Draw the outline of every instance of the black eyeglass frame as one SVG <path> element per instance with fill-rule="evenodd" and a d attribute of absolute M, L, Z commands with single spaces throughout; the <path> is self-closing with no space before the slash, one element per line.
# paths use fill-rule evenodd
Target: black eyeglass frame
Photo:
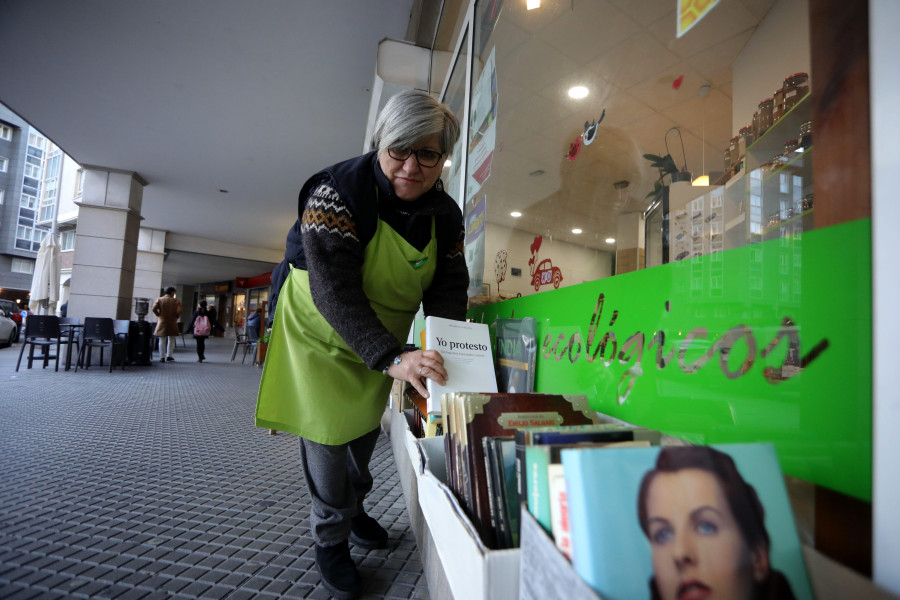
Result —
<path fill-rule="evenodd" d="M 408 159 L 410 155 L 415 155 L 418 165 L 425 168 L 432 168 L 438 166 L 441 160 L 444 156 L 444 153 L 438 153 L 429 149 L 421 149 L 417 150 L 409 149 L 388 148 L 387 152 L 392 159 L 404 162 Z M 420 152 L 425 152 L 437 154 L 437 157 L 433 164 L 428 164 L 423 162 L 419 155 Z M 401 157 L 396 154 L 406 153 Z"/>

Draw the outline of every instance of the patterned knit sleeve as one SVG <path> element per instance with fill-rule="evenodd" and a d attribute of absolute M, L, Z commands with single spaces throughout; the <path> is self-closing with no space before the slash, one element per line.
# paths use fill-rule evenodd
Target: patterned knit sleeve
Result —
<path fill-rule="evenodd" d="M 362 287 L 362 268 L 364 249 L 359 239 L 357 221 L 349 207 L 329 183 L 325 182 L 314 188 L 310 194 L 301 217 L 301 229 L 312 298 L 317 309 L 351 349 L 358 354 L 370 369 L 374 369 L 390 355 L 395 355 L 400 349 L 398 340 L 384 327 L 367 300 Z"/>
<path fill-rule="evenodd" d="M 428 316 L 435 316 L 457 320 L 464 320 L 467 306 L 467 291 L 469 279 L 464 253 L 465 230 L 461 218 L 457 216 L 442 224 L 439 234 L 446 237 L 446 243 L 440 244 L 443 254 L 439 259 L 438 267 L 431 285 L 426 291 L 423 298 L 423 313 Z"/>

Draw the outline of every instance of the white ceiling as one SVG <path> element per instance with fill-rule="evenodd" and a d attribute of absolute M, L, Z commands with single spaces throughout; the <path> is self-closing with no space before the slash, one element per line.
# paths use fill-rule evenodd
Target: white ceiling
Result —
<path fill-rule="evenodd" d="M 305 178 L 323 166 L 361 152 L 378 40 L 405 37 L 414 0 L 214 0 L 92 1 L 0 0 L 0 56 L 5 57 L 0 83 L 0 100 L 36 127 L 80 163 L 137 172 L 148 182 L 143 198 L 143 225 L 185 235 L 279 250 L 296 215 L 297 194 Z M 722 151 L 731 136 L 731 65 L 775 0 L 724 0 L 686 38 L 675 39 L 675 0 L 545 0 L 540 10 L 525 12 L 523 0 L 505 0 L 488 48 L 497 42 L 500 109 L 497 124 L 498 151 L 492 175 L 488 220 L 513 226 L 509 210 L 526 210 L 515 226 L 541 235 L 548 231 L 582 244 L 604 248 L 602 239 L 615 233 L 615 216 L 642 208 L 656 176 L 641 155 L 646 152 L 665 154 L 664 134 L 672 125 L 681 128 L 689 169 L 699 173 L 705 152 L 706 171 L 721 169 Z M 163 274 L 167 283 L 177 274 L 180 283 L 207 281 L 229 269 L 227 260 L 206 272 L 201 261 L 170 255 Z M 607 112 L 596 141 L 572 163 L 562 157 L 587 120 L 597 118 L 604 107 Z M 586 82 L 596 93 L 577 103 L 564 95 L 570 84 Z M 684 162 L 676 134 L 668 136 L 669 149 L 680 166 Z M 569 234 L 574 216 L 589 235 L 576 238 Z M 615 192 L 612 182 L 630 181 L 626 193 Z M 697 93 L 703 83 L 712 87 L 705 101 Z M 234 264 L 235 272 L 265 265 Z M 679 90 L 671 85 L 679 75 L 685 76 Z M 528 175 L 538 168 L 546 172 L 539 179 Z"/>
<path fill-rule="evenodd" d="M 404 39 L 414 0 L 100 0 L 60 2 L 51 0 L 1 0 L 0 7 L 1 101 L 46 135 L 79 163 L 136 172 L 149 183 L 143 190 L 142 225 L 187 235 L 282 251 L 286 233 L 296 217 L 297 195 L 304 180 L 321 167 L 360 153 L 363 144 L 378 42 L 385 37 Z M 208 281 L 206 272 L 187 273 L 188 281 Z"/>

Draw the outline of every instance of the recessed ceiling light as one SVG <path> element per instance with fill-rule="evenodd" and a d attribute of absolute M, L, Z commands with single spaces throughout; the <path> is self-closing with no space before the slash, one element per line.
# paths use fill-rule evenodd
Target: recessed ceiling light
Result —
<path fill-rule="evenodd" d="M 452 163 L 450 159 L 447 159 L 444 164 L 443 166 L 446 168 L 451 166 L 452 164 Z"/>
<path fill-rule="evenodd" d="M 526 0 L 526 8 L 527 10 L 531 10 L 539 8 L 541 4 L 541 0 Z"/>
<path fill-rule="evenodd" d="M 516 218 L 523 216 L 522 215 L 522 213 L 518 211 L 514 211 L 509 214 L 513 217 Z"/>
<path fill-rule="evenodd" d="M 615 243 L 615 238 L 613 238 L 609 237 L 611 238 L 606 238 L 606 243 L 611 244 Z"/>
<path fill-rule="evenodd" d="M 586 87 L 582 86 L 576 86 L 569 89 L 568 94 L 571 98 L 576 99 L 580 99 L 586 97 L 590 91 Z"/>
<path fill-rule="evenodd" d="M 582 229 L 578 228 L 574 228 L 571 230 L 573 234 L 580 234 L 582 233 Z"/>

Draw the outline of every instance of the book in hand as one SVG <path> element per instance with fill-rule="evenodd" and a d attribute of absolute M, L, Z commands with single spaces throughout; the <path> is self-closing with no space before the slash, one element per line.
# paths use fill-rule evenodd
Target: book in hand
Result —
<path fill-rule="evenodd" d="M 693 597 L 813 598 L 783 478 L 773 445 L 762 443 L 615 449 L 567 449 L 562 452 L 572 539 L 572 563 L 577 573 L 605 600 L 626 600 L 651 597 Z"/>
<path fill-rule="evenodd" d="M 441 355 L 448 375 L 446 385 L 441 385 L 430 379 L 426 379 L 426 388 L 429 394 L 427 412 L 433 414 L 441 412 L 441 395 L 448 392 L 466 392 L 489 393 L 498 391 L 496 376 L 494 369 L 489 328 L 487 324 L 468 322 L 429 316 L 425 318 L 424 343 L 425 350 L 437 350 Z"/>
<path fill-rule="evenodd" d="M 445 415 L 445 442 L 449 463 L 453 465 L 453 489 L 471 518 L 485 546 L 496 549 L 500 544 L 491 525 L 490 507 L 484 456 L 483 437 L 512 437 L 519 428 L 591 423 L 591 416 L 586 395 L 569 396 L 552 394 L 524 393 L 511 394 L 501 393 L 484 394 L 468 393 L 453 393 L 442 396 L 449 415 Z"/>

